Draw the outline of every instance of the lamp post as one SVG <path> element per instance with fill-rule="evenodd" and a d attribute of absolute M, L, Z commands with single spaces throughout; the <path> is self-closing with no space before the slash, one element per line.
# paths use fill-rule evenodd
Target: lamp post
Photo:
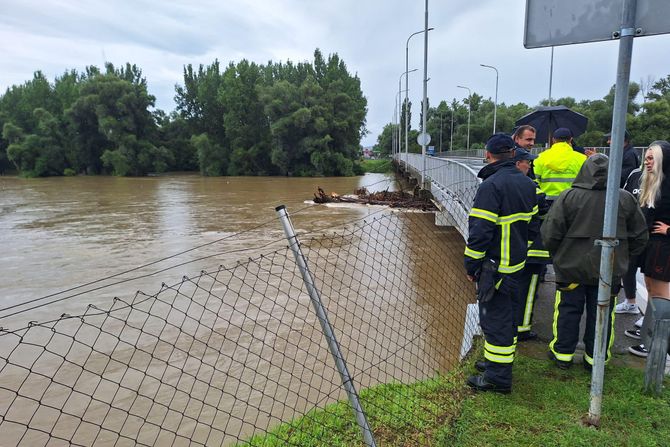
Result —
<path fill-rule="evenodd" d="M 398 125 L 399 129 L 398 133 L 399 145 L 399 155 L 402 151 L 402 133 L 401 129 L 402 121 L 402 107 L 400 103 L 401 97 L 401 81 L 403 76 L 406 76 L 410 73 L 417 71 L 419 69 L 411 69 L 413 70 L 406 71 L 401 74 L 399 78 L 398 93 L 398 108 L 399 112 Z M 407 134 L 408 132 L 406 127 L 405 132 L 405 151 L 407 154 Z M 405 116 L 405 121 L 407 124 L 407 111 L 405 110 L 406 118 Z M 407 98 L 407 90 L 405 90 L 405 94 Z M 406 84 L 407 86 L 407 79 Z"/>
<path fill-rule="evenodd" d="M 405 160 L 406 164 L 408 160 L 408 133 L 409 123 L 408 118 L 409 114 L 406 110 L 405 119 L 405 152 L 406 156 Z M 405 72 L 408 73 L 408 47 L 410 39 L 415 35 L 429 31 L 435 29 L 432 27 L 425 30 L 423 30 L 412 33 L 407 39 L 406 44 L 406 57 Z M 407 110 L 408 104 L 408 77 L 406 77 L 405 90 L 405 107 Z"/>
<path fill-rule="evenodd" d="M 442 152 L 442 142 L 443 124 L 443 116 L 441 111 L 440 113 L 440 147 L 439 145 L 440 150 L 438 151 Z"/>
<path fill-rule="evenodd" d="M 466 89 L 468 92 L 468 114 L 467 135 L 467 150 L 469 150 L 470 146 L 470 129 L 471 107 L 471 92 L 470 88 L 463 86 L 456 86 L 459 88 Z"/>
<path fill-rule="evenodd" d="M 549 92 L 548 105 L 551 106 L 552 104 L 552 93 L 553 73 L 554 49 L 554 46 L 552 46 L 551 49 L 550 69 L 549 82 Z"/>
<path fill-rule="evenodd" d="M 428 0 L 425 0 L 424 42 L 423 74 L 423 88 L 422 111 L 422 133 L 427 135 L 427 127 L 426 123 L 427 119 L 427 82 L 428 84 L 427 67 L 428 41 Z M 426 160 L 426 146 L 428 143 L 425 138 L 421 140 L 423 165 L 421 179 L 421 188 L 423 189 L 425 186 Z"/>
<path fill-rule="evenodd" d="M 454 123 L 455 103 L 455 99 L 453 104 L 452 102 L 451 120 L 450 137 L 450 151 L 453 150 L 453 127 Z"/>
<path fill-rule="evenodd" d="M 496 76 L 495 96 L 494 109 L 493 130 L 493 134 L 497 133 L 496 132 L 496 126 L 497 108 L 498 86 L 498 78 L 499 76 L 497 68 L 493 66 L 482 64 L 479 65 L 486 68 L 489 68 L 495 70 Z"/>

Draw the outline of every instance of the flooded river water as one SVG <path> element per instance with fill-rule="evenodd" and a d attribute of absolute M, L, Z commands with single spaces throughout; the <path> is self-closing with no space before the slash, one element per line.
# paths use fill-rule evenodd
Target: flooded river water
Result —
<path fill-rule="evenodd" d="M 33 179 L 0 176 L 0 269 L 3 273 L 0 301 L 0 324 L 6 331 L 85 312 L 90 303 L 100 310 L 114 307 L 114 296 L 133 304 L 127 309 L 81 319 L 60 321 L 56 329 L 31 328 L 32 343 L 44 343 L 57 369 L 50 373 L 47 358 L 22 347 L 25 340 L 12 338 L 0 348 L 0 357 L 10 359 L 11 367 L 0 370 L 0 388 L 17 391 L 13 401 L 1 410 L 12 414 L 0 426 L 0 435 L 12 445 L 40 445 L 46 429 L 22 430 L 37 423 L 57 431 L 56 439 L 71 441 L 79 436 L 85 445 L 118 445 L 118 439 L 150 445 L 181 437 L 198 445 L 230 444 L 343 396 L 309 300 L 294 266 L 274 207 L 286 205 L 298 233 L 305 234 L 304 246 L 358 386 L 365 387 L 390 381 L 412 382 L 448 369 L 458 359 L 466 302 L 472 296 L 461 271 L 463 240 L 456 230 L 434 227 L 432 214 L 410 213 L 385 219 L 389 211 L 374 206 L 318 206 L 307 203 L 318 187 L 344 195 L 363 185 L 372 191 L 397 188 L 393 176 L 370 174 L 356 178 L 204 177 L 183 174 L 143 178 L 89 177 Z M 79 395 L 85 410 L 65 410 L 75 429 L 62 429 L 63 414 L 45 415 L 40 423 L 36 403 L 48 396 L 66 407 Z M 183 282 L 172 298 L 156 295 L 162 284 L 178 284 L 182 276 L 199 277 L 197 284 Z M 218 268 L 252 258 L 259 259 L 237 270 Z M 32 380 L 32 388 L 53 391 L 36 396 L 25 390 L 24 382 Z M 112 384 L 108 390 L 100 390 L 96 373 Z M 349 231 L 342 228 L 370 217 L 366 222 Z M 189 392 L 183 391 L 184 376 L 193 382 Z M 75 379 L 48 380 L 49 374 Z M 150 298 L 138 300 L 137 289 Z M 181 416 L 169 419 L 170 410 Z M 72 339 L 82 346 L 73 350 Z"/>

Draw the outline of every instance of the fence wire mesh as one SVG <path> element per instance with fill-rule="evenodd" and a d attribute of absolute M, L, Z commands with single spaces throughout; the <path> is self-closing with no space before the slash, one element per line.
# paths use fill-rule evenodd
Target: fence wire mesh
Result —
<path fill-rule="evenodd" d="M 0 438 L 5 446 L 108 445 L 212 446 L 219 445 L 364 445 L 299 271 L 285 241 L 263 255 L 200 272 L 150 294 L 140 291 L 127 298 L 115 298 L 108 308 L 89 305 L 81 315 L 63 315 L 49 322 L 34 322 L 24 329 L 0 332 Z M 475 297 L 462 269 L 463 239 L 455 229 L 435 226 L 433 213 L 384 211 L 335 231 L 298 237 L 379 445 L 420 445 L 427 435 L 421 425 L 428 421 L 448 422 L 449 411 L 438 396 L 459 392 L 462 378 L 449 373 L 461 358 L 467 325 L 466 307 Z"/>

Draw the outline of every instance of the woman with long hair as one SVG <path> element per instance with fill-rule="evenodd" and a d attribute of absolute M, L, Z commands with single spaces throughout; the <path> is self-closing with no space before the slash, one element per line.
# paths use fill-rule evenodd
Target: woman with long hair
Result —
<path fill-rule="evenodd" d="M 646 219 L 650 235 L 649 241 L 641 262 L 641 269 L 645 276 L 645 281 L 649 299 L 647 310 L 641 332 L 642 344 L 628 348 L 631 353 L 646 358 L 651 338 L 651 334 L 657 319 L 670 318 L 670 233 L 670 166 L 670 143 L 663 140 L 653 141 L 645 153 L 639 200 Z"/>

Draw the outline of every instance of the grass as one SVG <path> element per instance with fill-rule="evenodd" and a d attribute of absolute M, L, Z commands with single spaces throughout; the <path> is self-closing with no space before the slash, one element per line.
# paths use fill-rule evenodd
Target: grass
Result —
<path fill-rule="evenodd" d="M 494 446 L 670 446 L 670 391 L 657 398 L 642 394 L 643 369 L 614 365 L 606 367 L 601 426 L 598 430 L 583 423 L 589 409 L 591 375 L 578 364 L 568 371 L 558 370 L 550 361 L 520 354 L 514 364 L 514 388 L 512 394 L 474 393 L 464 386 L 464 378 L 473 372 L 471 360 L 449 374 L 411 385 L 381 385 L 361 392 L 361 399 L 379 446 L 456 446 L 471 447 Z M 255 437 L 247 442 L 254 446 L 364 446 L 348 402 L 339 402 L 322 409 L 317 409 L 290 423 L 281 425 L 268 434 Z"/>
<path fill-rule="evenodd" d="M 374 173 L 388 173 L 393 171 L 392 160 L 390 159 L 365 159 L 360 162 L 361 166 L 365 172 Z"/>

